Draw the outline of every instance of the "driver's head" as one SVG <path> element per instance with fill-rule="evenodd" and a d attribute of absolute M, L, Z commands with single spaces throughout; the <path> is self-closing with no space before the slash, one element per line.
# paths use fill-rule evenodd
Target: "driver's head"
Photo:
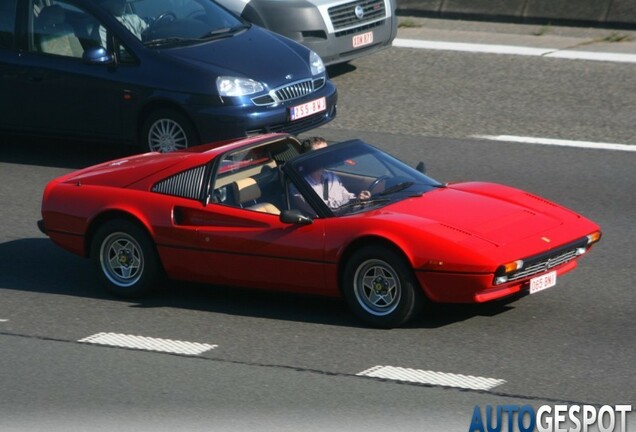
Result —
<path fill-rule="evenodd" d="M 101 0 L 101 6 L 114 16 L 118 17 L 123 15 L 125 11 L 126 5 L 126 0 Z"/>
<path fill-rule="evenodd" d="M 327 142 L 324 138 L 317 136 L 313 136 L 302 141 L 301 143 L 303 152 L 311 151 L 316 150 L 323 148 L 327 146 Z"/>

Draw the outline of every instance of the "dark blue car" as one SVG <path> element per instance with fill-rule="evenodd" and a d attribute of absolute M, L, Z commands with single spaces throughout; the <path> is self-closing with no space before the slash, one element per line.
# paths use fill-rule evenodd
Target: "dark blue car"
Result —
<path fill-rule="evenodd" d="M 143 150 L 169 151 L 203 143 L 272 131 L 298 133 L 317 127 L 333 119 L 336 113 L 337 93 L 319 56 L 300 44 L 248 23 L 211 0 L 0 0 L 0 130 L 105 141 L 119 141 L 142 146 Z"/>

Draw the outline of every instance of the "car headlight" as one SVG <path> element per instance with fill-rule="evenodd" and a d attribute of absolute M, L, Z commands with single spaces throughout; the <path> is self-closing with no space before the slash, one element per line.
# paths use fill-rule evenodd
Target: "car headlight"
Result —
<path fill-rule="evenodd" d="M 219 76 L 216 81 L 217 90 L 221 96 L 245 96 L 260 92 L 264 90 L 263 84 L 257 81 L 247 78 L 227 76 Z"/>
<path fill-rule="evenodd" d="M 320 56 L 316 53 L 312 51 L 311 50 L 309 58 L 311 69 L 311 71 L 312 75 L 316 75 L 324 73 L 325 69 L 324 63 L 323 62 Z"/>

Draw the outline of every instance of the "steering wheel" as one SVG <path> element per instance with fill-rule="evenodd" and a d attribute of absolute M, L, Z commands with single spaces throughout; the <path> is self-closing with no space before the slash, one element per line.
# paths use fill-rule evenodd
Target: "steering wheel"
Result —
<path fill-rule="evenodd" d="M 387 175 L 382 175 L 372 182 L 370 186 L 369 186 L 367 190 L 372 194 L 374 189 L 375 188 L 384 180 L 389 180 L 391 177 Z"/>
<path fill-rule="evenodd" d="M 164 11 L 150 24 L 148 30 L 152 30 L 155 26 L 157 26 L 159 22 L 166 20 L 168 17 L 171 20 L 166 22 L 172 22 L 176 20 L 177 20 L 177 18 L 176 14 L 171 11 Z"/>

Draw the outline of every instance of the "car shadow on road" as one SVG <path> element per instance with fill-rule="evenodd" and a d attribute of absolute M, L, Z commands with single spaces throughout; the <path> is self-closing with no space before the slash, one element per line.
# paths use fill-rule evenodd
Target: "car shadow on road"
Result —
<path fill-rule="evenodd" d="M 14 163 L 39 166 L 75 169 L 82 168 L 133 154 L 138 151 L 135 147 L 109 143 L 86 142 L 75 140 L 54 139 L 29 136 L 12 136 L 0 135 L 0 163 Z"/>
<path fill-rule="evenodd" d="M 159 294 L 143 299 L 134 301 L 122 299 L 120 303 L 129 307 L 149 309 L 167 307 L 240 316 L 358 328 L 367 328 L 355 318 L 341 299 L 298 294 L 284 293 L 229 287 L 223 287 L 181 282 L 170 282 Z M 70 296 L 111 301 L 118 300 L 103 290 L 94 273 L 93 265 L 90 261 L 62 250 L 45 238 L 29 238 L 0 243 L 0 289 Z M 425 308 L 424 312 L 407 324 L 405 328 L 439 328 L 478 316 L 496 316 L 513 308 L 504 303 L 494 303 L 487 305 L 432 305 Z"/>
<path fill-rule="evenodd" d="M 341 63 L 335 65 L 329 66 L 327 69 L 328 76 L 332 79 L 337 77 L 341 75 L 347 74 L 355 71 L 358 68 L 350 63 Z"/>

